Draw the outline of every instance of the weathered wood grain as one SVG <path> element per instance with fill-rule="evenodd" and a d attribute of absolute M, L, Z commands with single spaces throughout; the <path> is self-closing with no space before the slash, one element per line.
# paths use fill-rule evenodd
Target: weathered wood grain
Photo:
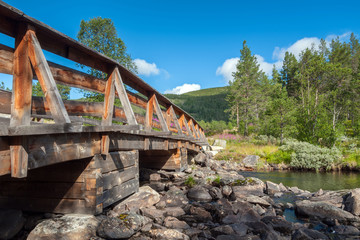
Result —
<path fill-rule="evenodd" d="M 137 191 L 139 187 L 139 180 L 137 179 L 133 179 L 112 188 L 103 192 L 103 206 L 104 208 L 124 198 Z"/>

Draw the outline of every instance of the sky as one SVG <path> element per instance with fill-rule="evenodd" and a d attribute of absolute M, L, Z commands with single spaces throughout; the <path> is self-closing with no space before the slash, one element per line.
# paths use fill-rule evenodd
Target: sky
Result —
<path fill-rule="evenodd" d="M 351 32 L 360 35 L 360 21 L 358 14 L 360 7 L 360 1 L 288 1 L 264 1 L 196 0 L 189 1 L 141 0 L 102 1 L 84 0 L 69 1 L 21 0 L 4 0 L 9 4 L 65 34 L 75 39 L 78 31 L 81 20 L 87 20 L 98 16 L 112 19 L 118 32 L 118 36 L 124 41 L 130 54 L 138 68 L 138 75 L 161 93 L 173 93 L 180 94 L 188 91 L 225 86 L 232 77 L 232 73 L 240 56 L 240 51 L 244 40 L 256 56 L 261 68 L 265 73 L 270 74 L 273 64 L 280 70 L 285 50 L 298 54 L 305 48 L 318 43 L 322 38 L 330 42 L 332 38 L 339 36 L 341 40 L 347 40 Z M 71 64 L 50 54 L 46 54 L 47 59 L 64 65 Z M 13 39 L 0 34 L 0 42 L 6 45 L 13 46 Z M 8 76 L 0 75 L 0 82 L 3 81 L 7 87 L 11 88 L 12 79 Z M 82 97 L 75 89 L 71 94 L 71 98 Z"/>

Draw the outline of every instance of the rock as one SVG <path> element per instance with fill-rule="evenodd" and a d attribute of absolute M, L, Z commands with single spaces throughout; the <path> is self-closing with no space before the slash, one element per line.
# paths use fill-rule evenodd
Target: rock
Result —
<path fill-rule="evenodd" d="M 117 215 L 124 212 L 131 211 L 138 211 L 140 207 L 148 207 L 152 206 L 160 201 L 160 195 L 150 187 L 148 186 L 142 186 L 144 187 L 140 187 L 138 192 L 132 195 L 120 203 L 116 205 L 113 209 L 114 215 Z"/>
<path fill-rule="evenodd" d="M 142 208 L 141 211 L 142 215 L 143 215 L 150 218 L 151 219 L 153 219 L 155 223 L 162 224 L 163 221 L 165 217 L 164 216 L 165 211 L 157 209 L 147 208 Z"/>
<path fill-rule="evenodd" d="M 294 193 L 296 194 L 300 194 L 301 192 L 301 190 L 297 187 L 289 187 L 289 190 Z"/>
<path fill-rule="evenodd" d="M 132 212 L 126 214 L 122 214 L 117 217 L 108 217 L 102 220 L 100 224 L 97 229 L 98 235 L 106 239 L 122 239 L 130 237 L 144 226 L 151 222 L 150 219 L 137 214 Z"/>
<path fill-rule="evenodd" d="M 271 226 L 269 226 L 264 223 L 260 221 L 256 221 L 258 222 L 247 222 L 246 224 L 249 228 L 249 230 L 255 234 L 260 234 L 261 239 L 279 239 L 280 237 L 280 235 L 273 230 Z"/>
<path fill-rule="evenodd" d="M 197 235 L 201 233 L 202 231 L 200 229 L 194 228 L 189 228 L 191 229 L 186 229 L 184 232 L 186 235 L 190 237 L 190 239 L 196 239 Z"/>
<path fill-rule="evenodd" d="M 191 206 L 190 209 L 190 213 L 194 218 L 197 222 L 204 222 L 212 221 L 212 217 L 210 213 L 203 208 L 201 207 L 197 207 Z"/>
<path fill-rule="evenodd" d="M 216 227 L 212 229 L 211 228 L 211 232 L 213 236 L 224 235 L 229 235 L 234 234 L 234 231 L 232 227 L 228 225 L 224 225 Z"/>
<path fill-rule="evenodd" d="M 274 195 L 274 197 L 279 198 L 282 196 L 283 196 L 284 193 L 282 192 L 276 192 Z"/>
<path fill-rule="evenodd" d="M 293 223 L 287 221 L 281 217 L 277 216 L 266 216 L 261 219 L 261 221 L 268 225 L 270 225 L 274 228 L 273 229 L 283 234 L 287 235 L 291 234 L 294 228 Z"/>
<path fill-rule="evenodd" d="M 242 163 L 243 163 L 245 167 L 250 168 L 255 168 L 257 166 L 258 162 L 258 161 L 260 158 L 259 156 L 255 155 L 249 155 L 245 157 L 242 161 Z"/>
<path fill-rule="evenodd" d="M 253 204 L 258 204 L 265 207 L 269 207 L 271 204 L 265 200 L 257 196 L 252 195 L 248 195 L 250 196 L 246 197 L 246 201 Z"/>
<path fill-rule="evenodd" d="M 150 187 L 156 191 L 157 192 L 161 192 L 165 190 L 166 184 L 162 182 L 152 182 L 149 184 L 149 188 Z"/>
<path fill-rule="evenodd" d="M 166 216 L 178 217 L 184 215 L 185 215 L 185 211 L 182 208 L 178 207 L 167 207 L 165 213 Z"/>
<path fill-rule="evenodd" d="M 259 215 L 263 215 L 266 211 L 259 205 L 257 204 L 253 206 L 253 208 Z"/>
<path fill-rule="evenodd" d="M 59 218 L 49 219 L 43 221 L 34 228 L 30 233 L 27 239 L 30 240 L 39 240 L 62 239 L 66 240 L 69 239 L 76 240 L 89 239 L 92 237 L 96 237 L 96 230 L 99 224 L 98 220 L 94 216 L 90 215 L 72 214 L 68 214 L 70 215 L 65 215 Z"/>
<path fill-rule="evenodd" d="M 338 234 L 343 235 L 348 235 L 359 236 L 360 234 L 360 230 L 358 228 L 351 226 L 339 225 L 334 227 L 334 231 Z"/>
<path fill-rule="evenodd" d="M 213 200 L 217 200 L 223 198 L 223 196 L 221 190 L 217 187 L 212 187 L 209 191 L 209 193 L 213 199 Z"/>
<path fill-rule="evenodd" d="M 227 197 L 229 197 L 230 196 L 232 192 L 232 188 L 230 186 L 226 185 L 222 187 L 222 194 Z"/>
<path fill-rule="evenodd" d="M 153 229 L 149 231 L 150 235 L 153 239 L 166 240 L 172 239 L 173 240 L 190 240 L 190 238 L 186 235 L 177 230 L 173 229 Z"/>
<path fill-rule="evenodd" d="M 177 188 L 172 188 L 172 189 L 166 192 L 164 196 L 161 197 L 161 201 L 155 206 L 158 208 L 179 207 L 183 207 L 188 204 L 188 199 L 182 190 L 181 190 Z M 162 203 L 161 205 L 160 207 L 160 203 Z"/>
<path fill-rule="evenodd" d="M 197 186 L 193 188 L 192 188 L 189 190 L 187 195 L 189 199 L 196 201 L 203 202 L 210 202 L 212 201 L 212 197 L 209 193 L 209 191 L 205 188 L 201 186 Z"/>
<path fill-rule="evenodd" d="M 222 223 L 226 224 L 243 223 L 250 222 L 254 222 L 259 221 L 261 217 L 260 216 L 257 212 L 250 207 L 245 206 L 247 205 L 242 205 L 242 207 L 239 207 L 237 212 L 234 211 L 235 215 L 234 214 L 230 214 L 226 216 L 222 219 Z"/>
<path fill-rule="evenodd" d="M 154 174 L 150 174 L 150 179 L 148 180 L 153 181 L 161 181 L 161 175 L 157 173 L 152 173 Z"/>
<path fill-rule="evenodd" d="M 202 166 L 205 166 L 206 158 L 207 160 L 206 154 L 200 152 L 200 153 L 197 154 L 194 159 L 195 163 Z"/>
<path fill-rule="evenodd" d="M 318 231 L 310 229 L 304 228 L 300 228 L 302 229 L 297 229 L 292 235 L 292 240 L 309 240 L 318 239 L 316 240 L 325 239 L 325 240 L 329 239 L 326 235 Z"/>
<path fill-rule="evenodd" d="M 234 223 L 236 224 L 232 224 L 231 226 L 235 233 L 235 234 L 239 236 L 243 236 L 247 235 L 248 227 L 246 224 L 242 223 Z"/>
<path fill-rule="evenodd" d="M 186 172 L 184 173 L 191 174 L 193 170 L 191 169 L 193 168 L 189 167 L 183 171 Z"/>
<path fill-rule="evenodd" d="M 355 221 L 357 220 L 354 215 L 348 212 L 336 207 L 335 206 L 325 202 L 312 202 L 308 200 L 304 200 L 302 201 L 298 201 L 294 204 L 296 204 L 296 210 L 297 214 L 305 216 L 313 217 L 317 217 L 321 219 L 336 219 L 343 222 L 345 221 L 348 222 Z"/>
<path fill-rule="evenodd" d="M 0 212 L 0 239 L 10 239 L 14 237 L 22 228 L 24 225 L 26 220 L 23 216 L 22 211 L 13 209 L 1 209 Z"/>
<path fill-rule="evenodd" d="M 215 139 L 214 144 L 213 142 L 213 146 L 219 146 L 225 149 L 226 147 L 226 140 L 222 139 Z"/>
<path fill-rule="evenodd" d="M 168 228 L 177 229 L 187 229 L 191 227 L 184 221 L 181 221 L 174 217 L 169 217 L 171 216 L 167 217 L 166 217 L 164 221 L 164 226 Z"/>
<path fill-rule="evenodd" d="M 281 183 L 278 185 L 281 192 L 286 192 L 287 190 L 287 188 L 282 184 L 284 183 Z"/>
<path fill-rule="evenodd" d="M 264 186 L 260 184 L 256 184 L 256 185 L 235 186 L 232 187 L 233 193 L 235 199 L 242 199 L 250 195 L 260 196 L 264 196 L 263 187 Z"/>
<path fill-rule="evenodd" d="M 324 194 L 323 190 L 321 188 L 315 193 L 314 194 L 315 198 L 316 197 L 320 196 Z"/>
<path fill-rule="evenodd" d="M 266 190 L 267 194 L 272 195 L 274 195 L 276 193 L 281 192 L 279 185 L 270 181 L 266 181 Z"/>
<path fill-rule="evenodd" d="M 360 215 L 360 188 L 359 188 L 352 190 L 346 197 L 344 203 L 345 207 L 345 210 L 350 212 L 355 215 L 358 216 Z"/>

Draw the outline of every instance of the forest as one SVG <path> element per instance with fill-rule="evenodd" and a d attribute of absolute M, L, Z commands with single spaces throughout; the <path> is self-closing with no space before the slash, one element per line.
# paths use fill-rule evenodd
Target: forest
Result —
<path fill-rule="evenodd" d="M 360 80 L 359 70 L 360 52 L 359 39 L 352 33 L 348 42 L 335 38 L 330 43 L 322 39 L 320 45 L 305 49 L 299 56 L 286 52 L 282 67 L 278 72 L 274 65 L 271 77 L 266 76 L 260 68 L 256 58 L 251 52 L 245 41 L 240 52 L 240 59 L 237 65 L 237 71 L 233 73 L 234 80 L 230 84 L 227 100 L 229 104 L 229 113 L 236 125 L 237 131 L 245 136 L 252 134 L 273 136 L 281 139 L 281 143 L 284 138 L 294 138 L 298 140 L 328 147 L 332 147 L 340 137 L 360 137 L 360 106 L 359 102 Z"/>

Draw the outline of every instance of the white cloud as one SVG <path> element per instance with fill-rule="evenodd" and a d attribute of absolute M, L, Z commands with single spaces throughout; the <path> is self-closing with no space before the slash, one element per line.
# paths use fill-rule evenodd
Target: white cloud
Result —
<path fill-rule="evenodd" d="M 149 63 L 142 59 L 135 59 L 134 62 L 137 67 L 138 73 L 141 75 L 149 76 L 152 75 L 157 75 L 160 73 L 160 69 L 158 69 L 155 63 Z"/>
<path fill-rule="evenodd" d="M 182 94 L 188 92 L 199 90 L 201 89 L 200 85 L 198 84 L 186 84 L 186 83 L 181 86 L 178 86 L 170 90 L 166 90 L 165 93 L 166 94 Z"/>
<path fill-rule="evenodd" d="M 305 37 L 297 41 L 288 47 L 275 47 L 274 51 L 272 56 L 273 62 L 268 62 L 260 55 L 255 54 L 261 70 L 269 76 L 271 76 L 273 65 L 275 64 L 276 69 L 280 69 L 286 53 L 287 52 L 293 53 L 298 60 L 301 52 L 307 48 L 311 48 L 313 45 L 317 49 L 320 43 L 320 38 L 314 37 Z M 239 59 L 240 58 L 231 58 L 224 61 L 222 66 L 218 67 L 216 71 L 216 75 L 222 75 L 226 81 L 233 80 L 232 74 L 236 69 L 236 65 Z M 351 32 L 347 32 L 341 35 L 328 35 L 325 39 L 327 45 L 329 48 L 331 40 L 338 37 L 342 41 L 348 41 Z"/>
<path fill-rule="evenodd" d="M 236 66 L 239 60 L 239 58 L 232 58 L 225 60 L 225 62 L 221 65 L 223 66 L 218 67 L 216 71 L 216 75 L 222 75 L 227 82 L 232 81 L 233 79 L 232 73 L 236 71 Z"/>

